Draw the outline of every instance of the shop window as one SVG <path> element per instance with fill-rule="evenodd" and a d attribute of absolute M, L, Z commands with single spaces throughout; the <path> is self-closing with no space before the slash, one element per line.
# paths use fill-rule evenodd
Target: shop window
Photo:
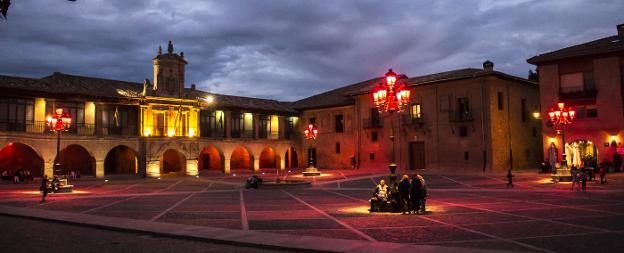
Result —
<path fill-rule="evenodd" d="M 459 136 L 462 137 L 467 137 L 468 135 L 468 130 L 466 126 L 463 126 L 459 127 Z"/>
<path fill-rule="evenodd" d="M 377 141 L 378 139 L 378 133 L 377 131 L 373 131 L 371 134 L 371 141 Z"/>
<path fill-rule="evenodd" d="M 503 94 L 502 92 L 498 92 L 497 94 L 498 110 L 503 110 Z"/>
<path fill-rule="evenodd" d="M 336 154 L 340 154 L 341 150 L 340 143 L 336 143 L 335 146 L 335 150 Z"/>
<path fill-rule="evenodd" d="M 370 161 L 374 161 L 375 159 L 375 153 L 371 152 L 370 154 L 369 152 L 369 157 Z"/>

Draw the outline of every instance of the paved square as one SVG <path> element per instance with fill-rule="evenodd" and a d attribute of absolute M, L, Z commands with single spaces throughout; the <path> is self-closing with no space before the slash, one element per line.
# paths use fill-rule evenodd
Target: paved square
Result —
<path fill-rule="evenodd" d="M 238 176 L 214 174 L 198 177 L 175 177 L 159 179 L 120 179 L 107 181 L 91 179 L 72 182 L 77 186 L 73 194 L 51 194 L 46 203 L 40 204 L 36 184 L 0 184 L 0 205 L 122 218 L 263 232 L 356 240 L 375 241 L 499 250 L 543 252 L 615 252 L 621 250 L 624 233 L 624 175 L 611 174 L 608 186 L 589 182 L 588 192 L 573 191 L 570 184 L 554 184 L 547 181 L 548 176 L 529 172 L 516 174 L 516 188 L 506 189 L 503 174 L 485 174 L 469 175 L 426 172 L 425 177 L 430 190 L 427 204 L 428 212 L 423 215 L 405 215 L 389 213 L 368 213 L 368 199 L 376 182 L 385 177 L 382 172 L 359 171 L 329 172 L 333 176 L 314 178 L 296 178 L 313 182 L 311 187 L 261 188 L 257 190 L 245 190 L 243 184 L 248 173 L 239 171 Z M 268 182 L 276 180 L 274 174 L 267 171 L 263 179 Z"/>

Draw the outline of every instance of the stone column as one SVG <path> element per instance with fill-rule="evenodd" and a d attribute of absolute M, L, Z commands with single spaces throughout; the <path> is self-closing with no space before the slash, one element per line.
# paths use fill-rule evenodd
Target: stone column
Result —
<path fill-rule="evenodd" d="M 254 172 L 260 171 L 259 170 L 260 160 L 261 159 L 257 158 L 253 160 L 253 168 L 252 168 Z"/>
<path fill-rule="evenodd" d="M 198 174 L 198 160 L 196 159 L 190 159 L 186 160 L 186 174 L 190 176 L 197 176 Z"/>
<path fill-rule="evenodd" d="M 150 160 L 152 161 L 147 161 L 147 169 L 146 167 L 147 173 L 147 177 L 160 177 L 161 173 L 160 172 L 160 161 L 156 160 Z"/>
<path fill-rule="evenodd" d="M 95 174 L 96 178 L 103 178 L 105 175 L 105 170 L 104 166 L 105 162 L 104 160 L 96 160 L 96 169 Z"/>
<path fill-rule="evenodd" d="M 279 165 L 280 170 L 285 170 L 286 166 L 286 157 L 281 157 L 280 162 L 280 167 Z"/>
<path fill-rule="evenodd" d="M 224 173 L 226 174 L 230 174 L 231 172 L 230 165 L 231 159 L 227 158 L 226 159 L 225 157 L 223 166 L 224 168 Z"/>
<path fill-rule="evenodd" d="M 53 159 L 44 163 L 44 175 L 47 175 L 49 179 L 51 179 L 53 175 L 53 169 L 54 161 Z"/>

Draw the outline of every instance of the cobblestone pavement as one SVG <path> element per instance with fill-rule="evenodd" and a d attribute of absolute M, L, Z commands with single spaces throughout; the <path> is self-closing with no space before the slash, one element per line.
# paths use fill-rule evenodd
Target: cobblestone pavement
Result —
<path fill-rule="evenodd" d="M 249 172 L 238 172 L 236 176 L 210 173 L 197 177 L 175 177 L 158 179 L 116 178 L 105 180 L 74 180 L 75 190 L 73 194 L 50 194 L 46 203 L 40 204 L 36 183 L 15 185 L 5 183 L 0 186 L 0 205 L 4 205 L 154 221 L 225 228 L 333 238 L 487 249 L 541 252 L 621 252 L 624 243 L 624 196 L 624 174 L 609 174 L 609 184 L 603 185 L 589 181 L 587 193 L 572 189 L 569 183 L 553 184 L 546 175 L 529 172 L 515 174 L 515 188 L 507 190 L 504 174 L 457 174 L 430 172 L 423 172 L 430 188 L 426 215 L 381 214 L 368 212 L 368 201 L 375 183 L 384 177 L 383 171 L 342 171 L 328 171 L 320 178 L 302 178 L 296 170 L 286 175 L 283 171 L 278 177 L 312 181 L 312 187 L 262 188 L 258 190 L 245 190 L 242 185 Z M 259 173 L 266 181 L 273 181 L 277 175 L 275 171 L 266 170 Z"/>

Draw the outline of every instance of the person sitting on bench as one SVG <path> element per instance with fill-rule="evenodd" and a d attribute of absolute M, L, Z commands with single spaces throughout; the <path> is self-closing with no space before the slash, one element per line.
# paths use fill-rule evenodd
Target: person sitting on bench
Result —
<path fill-rule="evenodd" d="M 374 196 L 370 199 L 371 205 L 370 211 L 373 212 L 377 212 L 385 210 L 385 206 L 388 200 L 388 197 L 389 189 L 384 180 L 382 179 L 378 185 L 375 188 L 373 195 Z"/>

